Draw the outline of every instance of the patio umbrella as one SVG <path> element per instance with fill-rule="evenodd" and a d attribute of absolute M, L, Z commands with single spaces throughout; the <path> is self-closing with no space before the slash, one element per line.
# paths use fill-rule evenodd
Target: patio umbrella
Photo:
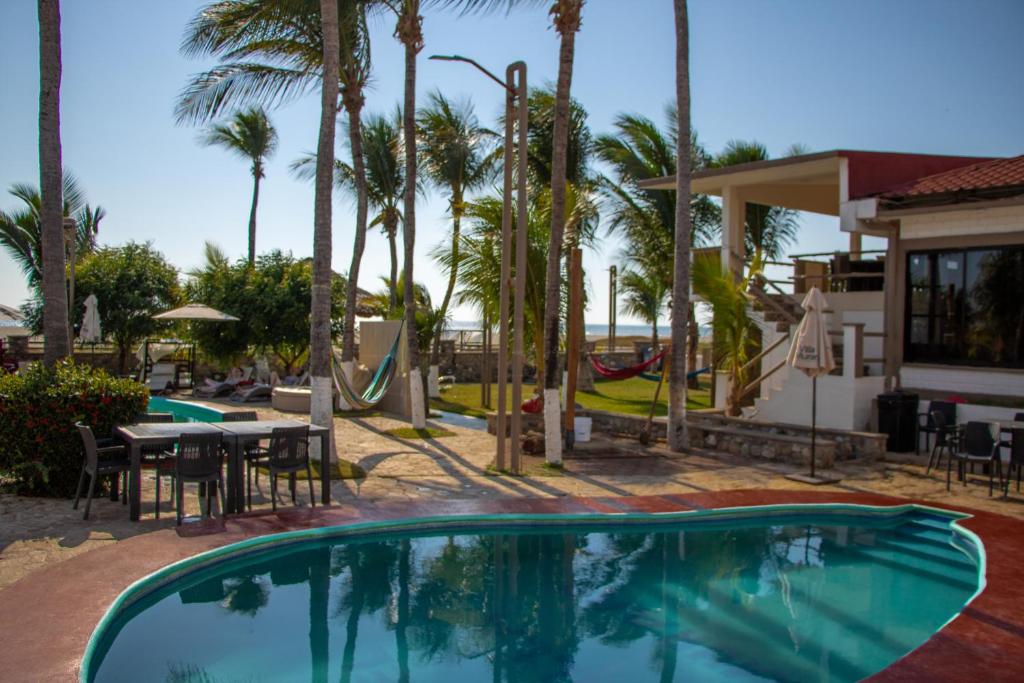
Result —
<path fill-rule="evenodd" d="M 787 358 L 787 364 L 803 372 L 812 379 L 812 404 L 810 478 L 815 480 L 816 412 L 816 385 L 818 376 L 828 373 L 836 367 L 831 342 L 824 315 L 827 303 L 823 295 L 817 287 L 812 287 L 803 300 L 804 315 L 798 328 Z"/>
<path fill-rule="evenodd" d="M 189 320 L 212 321 L 238 321 L 238 318 L 222 312 L 200 303 L 191 303 L 182 307 L 170 310 L 153 316 L 154 319 L 165 320 Z"/>
<path fill-rule="evenodd" d="M 91 293 L 84 301 L 85 310 L 80 329 L 79 340 L 82 343 L 96 344 L 100 341 L 102 337 L 97 298 Z"/>

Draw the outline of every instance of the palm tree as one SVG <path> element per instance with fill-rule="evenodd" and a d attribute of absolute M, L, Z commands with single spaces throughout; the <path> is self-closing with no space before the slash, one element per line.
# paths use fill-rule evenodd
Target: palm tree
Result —
<path fill-rule="evenodd" d="M 362 118 L 363 131 L 361 135 L 366 181 L 366 193 L 369 204 L 376 213 L 369 221 L 368 227 L 380 227 L 389 242 L 390 260 L 390 278 L 392 297 L 397 290 L 398 275 L 397 232 L 402 217 L 401 204 L 404 193 L 404 161 L 401 137 L 401 110 L 396 108 L 394 116 L 372 114 Z M 355 193 L 356 172 L 352 166 L 339 160 L 335 164 L 335 187 Z M 315 177 L 316 155 L 309 153 L 292 163 L 290 168 L 297 179 L 311 180 Z M 390 308 L 397 308 L 397 301 L 391 300 Z"/>
<path fill-rule="evenodd" d="M 38 0 L 40 68 L 39 124 L 39 148 L 41 203 L 39 214 L 40 222 L 43 303 L 44 361 L 49 367 L 70 353 L 68 293 L 65 287 L 65 250 L 63 230 L 62 163 L 60 124 L 61 42 L 60 0 Z"/>
<path fill-rule="evenodd" d="M 310 351 L 311 396 L 310 409 L 310 422 L 330 428 L 331 438 L 330 452 L 320 454 L 322 467 L 327 467 L 334 454 L 333 433 L 331 323 L 331 304 L 332 194 L 334 161 L 335 127 L 338 104 L 338 79 L 335 75 L 338 71 L 339 53 L 337 5 L 334 0 L 320 0 L 323 42 L 321 114 L 316 166 Z M 345 306 L 355 306 L 355 301 L 348 301 Z"/>
<path fill-rule="evenodd" d="M 625 257 L 645 272 L 656 272 L 663 278 L 667 289 L 672 288 L 676 191 L 646 190 L 639 187 L 641 181 L 675 174 L 675 150 L 677 142 L 677 108 L 671 104 L 667 109 L 668 129 L 664 132 L 649 118 L 634 114 L 620 114 L 614 124 L 615 134 L 597 136 L 594 149 L 598 157 L 612 168 L 612 177 L 601 178 L 600 182 L 606 205 L 609 209 L 609 232 L 622 233 L 626 242 Z M 690 209 L 691 223 L 691 246 L 708 244 L 720 228 L 720 209 L 706 194 L 691 195 Z M 699 331 L 692 302 L 689 309 L 688 347 L 688 366 L 696 368 Z M 711 158 L 693 132 L 690 143 L 690 170 L 699 170 L 711 164 Z"/>
<path fill-rule="evenodd" d="M 746 206 L 745 227 L 745 248 L 749 260 L 777 260 L 784 256 L 785 249 L 795 241 L 799 227 L 798 212 L 781 207 L 772 207 L 747 202 Z M 712 166 L 723 167 L 740 164 L 768 160 L 770 157 L 765 146 L 755 141 L 730 140 L 725 148 L 713 161 Z M 795 156 L 806 152 L 802 145 L 794 144 L 787 152 L 787 156 Z"/>
<path fill-rule="evenodd" d="M 748 314 L 749 298 L 746 293 L 750 280 L 760 274 L 760 263 L 754 262 L 745 279 L 739 280 L 719 263 L 716 257 L 697 258 L 693 265 L 693 289 L 699 296 L 710 304 L 713 310 L 712 323 L 715 355 L 720 368 L 729 374 L 729 391 L 726 398 L 726 412 L 731 415 L 738 415 L 743 390 L 748 378 L 743 368 L 759 346 L 759 331 Z"/>
<path fill-rule="evenodd" d="M 28 184 L 15 184 L 9 189 L 9 193 L 23 202 L 24 208 L 8 212 L 0 211 L 0 243 L 21 268 L 31 288 L 36 289 L 42 285 L 42 236 L 41 215 L 42 199 L 38 189 Z M 105 210 L 101 206 L 92 207 L 85 202 L 85 195 L 74 175 L 67 171 L 63 171 L 63 197 L 64 203 L 63 218 L 75 218 L 77 232 L 75 248 L 76 260 L 94 251 L 100 222 L 105 216 Z"/>
<path fill-rule="evenodd" d="M 688 331 L 690 292 L 690 256 L 691 218 L 689 209 L 691 193 L 690 181 L 691 175 L 690 143 L 691 135 L 690 108 L 688 17 L 686 0 L 674 0 L 676 37 L 676 98 L 677 106 L 676 131 L 676 190 L 674 270 L 671 311 L 672 339 L 683 340 Z M 668 438 L 670 448 L 681 452 L 689 446 L 686 419 L 686 395 L 687 353 L 682 344 L 674 344 L 670 352 L 669 381 L 669 415 Z"/>
<path fill-rule="evenodd" d="M 561 418 L 558 386 L 559 316 L 560 289 L 558 285 L 565 220 L 567 149 L 569 133 L 570 94 L 574 55 L 575 35 L 580 28 L 581 12 L 584 0 L 556 0 L 550 10 L 555 28 L 560 36 L 559 66 L 556 90 L 552 144 L 551 176 L 551 225 L 546 273 L 546 298 L 549 304 L 546 308 L 544 330 L 545 359 L 544 392 L 545 457 L 549 464 L 561 464 Z"/>
<path fill-rule="evenodd" d="M 382 0 L 397 16 L 395 36 L 403 44 L 405 53 L 405 74 L 403 112 L 403 130 L 405 153 L 405 172 L 406 182 L 404 200 L 404 278 L 406 282 L 414 282 L 415 211 L 417 176 L 416 119 L 416 68 L 417 56 L 423 47 L 422 18 L 420 14 L 420 0 Z M 404 302 L 408 348 L 407 353 L 410 374 L 409 379 L 412 426 L 417 429 L 426 428 L 426 396 L 423 383 L 424 378 L 420 365 L 419 343 L 416 332 L 416 302 L 413 296 L 413 288 L 407 287 L 405 291 Z"/>
<path fill-rule="evenodd" d="M 418 125 L 423 141 L 423 167 L 425 174 L 435 186 L 447 190 L 449 194 L 449 209 L 452 219 L 451 253 L 448 284 L 439 309 L 442 321 L 447 313 L 457 280 L 458 273 L 461 220 L 465 212 L 465 194 L 479 188 L 490 178 L 492 166 L 486 147 L 489 134 L 478 122 L 470 102 L 452 103 L 439 90 L 428 94 L 428 105 L 418 114 Z M 441 333 L 441 328 L 434 330 L 430 366 L 438 365 Z"/>
<path fill-rule="evenodd" d="M 179 122 L 209 120 L 232 108 L 253 103 L 276 106 L 297 98 L 316 88 L 321 79 L 324 51 L 320 0 L 220 0 L 200 10 L 187 29 L 181 50 L 188 56 L 216 56 L 220 62 L 212 69 L 194 76 L 180 95 L 175 114 Z M 337 73 L 341 91 L 341 101 L 349 120 L 349 134 L 356 195 L 356 220 L 352 262 L 349 270 L 343 339 L 342 359 L 348 363 L 354 356 L 354 323 L 359 271 L 365 242 L 367 206 L 365 174 L 362 161 L 361 112 L 365 102 L 364 93 L 370 74 L 370 47 L 366 11 L 372 0 L 337 0 L 335 8 L 339 18 L 336 29 L 340 53 Z"/>
<path fill-rule="evenodd" d="M 236 112 L 227 123 L 211 125 L 200 138 L 201 143 L 207 146 L 219 146 L 238 156 L 251 162 L 251 171 L 254 183 L 248 230 L 248 260 L 250 264 L 255 264 L 256 242 L 256 218 L 259 195 L 260 180 L 265 176 L 265 162 L 275 153 L 278 142 L 278 135 L 264 109 L 260 106 L 253 106 L 245 110 Z"/>
<path fill-rule="evenodd" d="M 664 308 L 669 291 L 663 279 L 653 274 L 639 272 L 635 270 L 624 270 L 619 278 L 619 287 L 623 295 L 623 302 L 620 309 L 622 313 L 642 320 L 652 326 L 652 353 L 656 353 L 658 348 L 658 320 L 661 313 Z"/>

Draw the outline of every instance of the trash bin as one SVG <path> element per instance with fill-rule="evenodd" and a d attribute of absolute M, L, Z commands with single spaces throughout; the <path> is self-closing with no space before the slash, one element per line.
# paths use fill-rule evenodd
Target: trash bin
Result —
<path fill-rule="evenodd" d="M 880 394 L 877 398 L 879 431 L 887 435 L 887 450 L 891 452 L 910 452 L 915 450 L 916 431 L 919 396 L 913 393 L 897 391 Z"/>

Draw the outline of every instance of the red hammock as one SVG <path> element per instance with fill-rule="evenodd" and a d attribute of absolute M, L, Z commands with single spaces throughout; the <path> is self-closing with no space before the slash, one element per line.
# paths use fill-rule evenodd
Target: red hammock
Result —
<path fill-rule="evenodd" d="M 640 364 L 623 368 L 611 368 L 605 365 L 594 355 L 589 356 L 590 362 L 593 368 L 598 374 L 607 379 L 618 380 L 628 379 L 639 375 L 662 359 L 668 349 L 666 348 L 650 359 Z"/>

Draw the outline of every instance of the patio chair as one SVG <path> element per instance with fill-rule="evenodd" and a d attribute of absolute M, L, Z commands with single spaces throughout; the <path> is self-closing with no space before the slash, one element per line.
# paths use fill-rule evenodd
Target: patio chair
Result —
<path fill-rule="evenodd" d="M 174 472 L 174 452 L 159 446 L 142 446 L 140 453 L 143 465 L 153 467 L 155 476 L 155 518 L 160 519 L 161 497 L 161 476 L 170 476 L 172 485 L 171 492 L 171 503 L 173 507 L 175 501 Z M 135 421 L 140 424 L 145 423 L 174 423 L 174 417 L 173 413 L 141 413 L 136 415 Z"/>
<path fill-rule="evenodd" d="M 93 433 L 91 428 L 81 423 L 75 423 L 82 440 L 85 452 L 82 469 L 72 509 L 77 509 L 85 484 L 86 474 L 90 479 L 83 519 L 88 520 L 97 480 L 100 476 L 106 475 L 123 476 L 122 503 L 127 504 L 128 475 L 130 464 L 126 448 L 122 445 L 118 445 L 109 440 L 100 445 Z"/>
<path fill-rule="evenodd" d="M 259 466 L 266 466 L 269 453 L 268 449 L 262 446 L 259 441 L 255 440 L 244 445 L 243 456 L 245 460 L 247 493 L 246 500 L 248 509 L 252 510 L 252 487 L 253 471 L 255 468 L 255 481 L 258 488 Z M 234 411 L 223 414 L 222 418 L 224 422 L 245 421 L 258 421 L 258 414 L 254 411 Z"/>
<path fill-rule="evenodd" d="M 947 491 L 950 491 L 953 460 L 957 461 L 958 473 L 965 487 L 967 483 L 967 465 L 978 463 L 989 465 L 989 495 L 992 495 L 995 474 L 998 473 L 1002 485 L 1002 462 L 1000 456 L 999 440 L 996 436 L 999 428 L 997 423 L 973 421 L 966 424 L 961 435 L 957 441 L 957 447 L 955 451 L 950 451 L 951 456 L 947 462 Z"/>
<path fill-rule="evenodd" d="M 931 416 L 935 411 L 939 411 L 943 413 L 946 419 L 946 425 L 957 425 L 957 408 L 956 403 L 945 401 L 931 401 L 929 405 L 929 413 L 919 413 L 918 418 L 917 430 L 915 434 L 915 452 L 920 455 L 920 435 L 924 432 L 926 439 L 926 449 L 929 449 L 930 443 L 930 435 L 936 433 L 937 429 L 933 421 Z"/>
<path fill-rule="evenodd" d="M 211 516 L 212 504 L 211 497 L 211 484 L 215 484 L 220 497 L 221 515 L 226 507 L 223 471 L 222 433 L 185 433 L 180 436 L 177 455 L 175 457 L 176 495 L 177 499 L 177 524 L 181 526 L 184 506 L 184 483 L 191 482 L 206 484 L 205 492 L 206 502 L 206 515 Z"/>
<path fill-rule="evenodd" d="M 940 410 L 935 410 L 930 413 L 931 422 L 935 427 L 935 443 L 930 453 L 926 474 L 930 473 L 933 467 L 937 468 L 941 466 L 941 459 L 944 452 L 948 455 L 957 449 L 958 425 L 947 423 L 945 414 Z"/>
<path fill-rule="evenodd" d="M 1019 494 L 1021 490 L 1021 481 L 1022 469 L 1024 469 L 1024 429 L 1015 428 L 1010 430 L 1011 438 L 1009 443 L 1010 453 L 1004 488 L 1004 497 L 1007 496 L 1011 479 L 1015 470 L 1017 476 L 1016 489 Z M 1024 421 L 1018 418 L 1014 421 Z"/>
<path fill-rule="evenodd" d="M 1004 434 L 1005 435 L 1010 434 L 1012 430 L 1005 428 L 1001 431 L 1000 440 L 1000 446 L 1002 447 L 1011 448 L 1011 440 L 1002 438 Z M 1014 418 L 1013 422 L 1024 422 L 1024 412 L 1016 412 Z"/>
<path fill-rule="evenodd" d="M 315 498 L 313 488 L 313 479 L 308 450 L 309 446 L 309 426 L 281 427 L 272 430 L 268 451 L 267 464 L 270 473 L 272 509 L 276 512 L 277 498 L 277 475 L 288 474 L 292 503 L 296 503 L 296 472 L 306 470 L 311 506 L 315 506 Z"/>

